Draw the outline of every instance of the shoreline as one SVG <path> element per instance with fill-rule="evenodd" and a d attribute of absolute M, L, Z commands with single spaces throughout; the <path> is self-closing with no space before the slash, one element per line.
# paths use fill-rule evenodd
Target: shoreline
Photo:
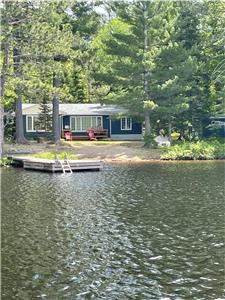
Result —
<path fill-rule="evenodd" d="M 173 160 L 155 159 L 144 159 L 135 157 L 127 159 L 128 158 L 124 159 L 107 158 L 99 156 L 95 157 L 94 156 L 90 157 L 86 156 L 88 157 L 80 157 L 76 160 L 96 160 L 101 161 L 105 164 L 172 164 L 177 163 L 175 164 L 184 163 L 208 163 L 210 162 L 214 163 L 216 162 L 221 163 L 225 163 L 225 159 L 204 159 L 186 160 L 188 159 L 180 160 L 182 159 L 177 160 Z M 34 158 L 28 154 L 25 155 L 21 153 L 19 154 L 8 154 L 4 156 L 9 159 L 12 155 L 15 156 L 22 157 L 26 156 L 28 158 Z"/>
<path fill-rule="evenodd" d="M 183 163 L 193 163 L 216 162 L 225 162 L 225 159 L 178 159 L 172 160 L 160 159 L 160 149 L 147 149 L 143 147 L 144 143 L 140 141 L 101 141 L 95 142 L 85 141 L 78 141 L 76 142 L 62 142 L 58 145 L 43 143 L 31 142 L 28 144 L 5 144 L 4 149 L 5 157 L 10 156 L 28 156 L 36 153 L 45 152 L 66 152 L 69 154 L 74 154 L 77 158 L 82 160 L 89 159 L 100 160 L 107 164 L 160 164 Z"/>

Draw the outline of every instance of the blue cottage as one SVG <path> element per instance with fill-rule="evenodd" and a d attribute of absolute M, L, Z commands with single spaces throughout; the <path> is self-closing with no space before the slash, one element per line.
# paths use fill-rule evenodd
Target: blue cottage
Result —
<path fill-rule="evenodd" d="M 59 113 L 61 136 L 63 138 L 67 132 L 70 132 L 72 139 L 88 139 L 89 137 L 87 132 L 91 128 L 95 130 L 95 132 L 99 138 L 109 138 L 113 140 L 139 140 L 143 138 L 142 131 L 142 122 L 136 117 L 130 115 L 127 109 L 113 105 L 89 104 L 59 104 Z M 23 118 L 25 137 L 28 139 L 36 139 L 39 134 L 44 131 L 39 130 L 36 124 L 40 113 L 40 104 L 23 104 Z M 51 109 L 51 104 L 49 104 L 49 105 Z M 45 135 L 50 133 L 45 133 Z"/>

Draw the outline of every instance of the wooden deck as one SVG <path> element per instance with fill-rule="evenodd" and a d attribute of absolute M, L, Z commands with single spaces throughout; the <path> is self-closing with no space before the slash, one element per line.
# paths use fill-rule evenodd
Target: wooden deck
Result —
<path fill-rule="evenodd" d="M 62 138 L 64 138 L 66 140 L 90 140 L 90 135 L 89 137 L 88 131 L 82 135 L 81 134 L 77 134 L 68 130 L 64 130 L 62 133 Z M 107 139 L 109 138 L 108 133 L 108 129 L 103 129 L 95 128 L 94 131 L 94 135 L 95 139 Z"/>
<path fill-rule="evenodd" d="M 10 157 L 8 158 L 12 160 L 12 165 L 19 167 L 23 167 L 25 169 L 36 170 L 50 172 L 63 172 L 62 165 L 58 162 L 54 160 L 42 159 L 34 158 L 30 157 L 14 156 L 8 156 Z M 101 170 L 103 167 L 102 161 L 98 160 L 69 160 L 69 164 L 73 172 L 74 171 L 86 171 L 90 170 L 97 171 Z"/>

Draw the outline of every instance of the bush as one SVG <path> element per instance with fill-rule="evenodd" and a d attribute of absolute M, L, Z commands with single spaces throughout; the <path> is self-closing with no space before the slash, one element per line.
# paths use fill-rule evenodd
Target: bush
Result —
<path fill-rule="evenodd" d="M 151 134 L 152 135 L 144 135 L 144 147 L 147 148 L 152 148 L 154 149 L 158 147 L 158 146 L 155 140 L 154 141 L 155 135 Z"/>
<path fill-rule="evenodd" d="M 205 141 L 205 140 L 194 142 L 185 142 L 166 148 L 161 149 L 161 159 L 168 160 L 192 160 L 215 159 L 225 159 L 225 142 L 213 139 Z"/>
<path fill-rule="evenodd" d="M 180 137 L 180 133 L 178 132 L 175 132 L 171 133 L 172 142 L 173 141 L 178 141 L 176 140 Z"/>
<path fill-rule="evenodd" d="M 6 157 L 2 157 L 4 158 L 0 159 L 0 167 L 7 167 L 11 165 L 12 161 L 12 160 Z"/>

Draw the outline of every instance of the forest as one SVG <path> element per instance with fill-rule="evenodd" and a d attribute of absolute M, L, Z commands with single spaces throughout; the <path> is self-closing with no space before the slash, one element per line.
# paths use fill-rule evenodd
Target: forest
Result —
<path fill-rule="evenodd" d="M 173 131 L 184 133 L 186 129 L 193 128 L 201 137 L 205 120 L 211 116 L 225 113 L 224 99 L 225 91 L 225 1 L 194 1 L 115 1 L 105 0 L 87 1 L 65 0 L 61 1 L 23 0 L 15 0 L 1 2 L 1 52 L 0 56 L 1 70 L 1 153 L 5 130 L 5 139 L 14 138 L 17 143 L 25 143 L 22 122 L 22 103 L 53 103 L 52 116 L 53 141 L 57 143 L 59 139 L 58 121 L 59 103 L 104 103 L 117 104 L 125 107 L 145 122 L 145 140 L 148 141 L 159 129 L 163 129 L 170 136 Z M 15 125 L 4 125 L 15 110 Z"/>

